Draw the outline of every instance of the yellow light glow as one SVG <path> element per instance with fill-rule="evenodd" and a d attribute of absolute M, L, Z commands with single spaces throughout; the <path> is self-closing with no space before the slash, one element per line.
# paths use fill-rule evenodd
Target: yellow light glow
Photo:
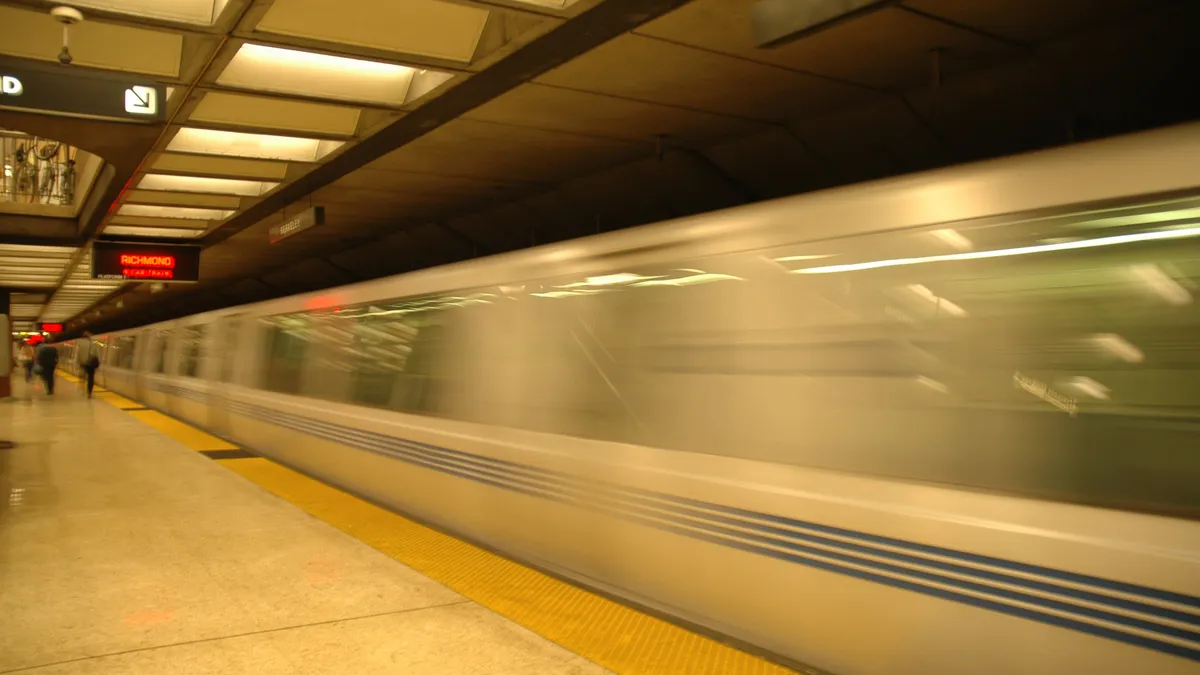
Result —
<path fill-rule="evenodd" d="M 1085 249 L 1149 241 L 1156 241 L 1189 238 L 1200 236 L 1200 226 L 1179 229 L 1163 230 L 1068 242 L 1044 244 L 1022 247 L 965 253 L 897 259 L 799 269 L 790 271 L 797 274 L 823 274 L 858 271 L 908 265 L 995 258 L 1050 252 Z"/>
<path fill-rule="evenodd" d="M 180 207 L 172 207 L 132 204 L 124 204 L 118 210 L 118 215 L 169 218 L 214 221 L 223 220 L 232 216 L 235 212 L 231 210 L 226 210 Z"/>
<path fill-rule="evenodd" d="M 416 70 L 405 66 L 248 43 L 243 44 L 217 81 L 219 85 L 280 93 L 295 94 L 333 100 L 366 102 L 397 106 L 405 104 Z"/>
<path fill-rule="evenodd" d="M 306 162 L 316 162 L 342 145 L 341 141 L 323 141 L 315 139 L 190 128 L 184 128 L 179 130 L 169 145 L 167 150 L 175 152 Z"/>
<path fill-rule="evenodd" d="M 258 181 L 155 174 L 148 174 L 143 177 L 138 185 L 139 189 L 181 192 L 227 194 L 243 196 L 260 196 L 277 187 L 280 183 Z"/>

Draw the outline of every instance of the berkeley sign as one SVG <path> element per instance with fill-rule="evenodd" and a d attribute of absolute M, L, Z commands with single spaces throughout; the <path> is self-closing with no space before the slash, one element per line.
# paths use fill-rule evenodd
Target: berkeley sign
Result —
<path fill-rule="evenodd" d="M 324 224 L 324 207 L 319 206 L 309 208 L 280 225 L 272 226 L 269 230 L 269 243 L 276 243 L 309 228 Z"/>
<path fill-rule="evenodd" d="M 165 88 L 160 85 L 121 74 L 86 70 L 64 66 L 51 66 L 15 60 L 0 60 L 0 108 L 20 109 L 50 114 L 141 122 L 160 122 L 165 120 Z"/>

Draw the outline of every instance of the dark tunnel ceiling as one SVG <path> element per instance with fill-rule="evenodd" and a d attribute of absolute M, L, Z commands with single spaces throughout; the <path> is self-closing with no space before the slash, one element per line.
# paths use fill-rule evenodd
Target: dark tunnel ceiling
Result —
<path fill-rule="evenodd" d="M 750 0 L 695 0 L 492 98 L 332 182 L 284 209 L 241 229 L 217 230 L 204 254 L 201 283 L 152 293 L 142 285 L 110 298 L 82 318 L 90 330 L 104 331 L 463 260 L 777 197 L 1194 119 L 1198 110 L 1193 92 L 1200 55 L 1193 27 L 1200 24 L 1200 2 L 1143 0 L 914 0 L 891 4 L 774 50 L 756 49 L 749 25 Z M 328 224 L 274 245 L 268 244 L 267 228 L 311 204 L 325 206 Z"/>

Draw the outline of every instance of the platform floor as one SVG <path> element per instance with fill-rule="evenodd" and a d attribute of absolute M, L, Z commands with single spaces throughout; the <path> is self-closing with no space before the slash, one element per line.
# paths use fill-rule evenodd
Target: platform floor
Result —
<path fill-rule="evenodd" d="M 53 399 L 15 384 L 17 400 L 0 403 L 0 440 L 15 440 L 17 448 L 0 451 L 0 672 L 42 675 L 141 673 L 203 675 L 220 673 L 513 674 L 791 673 L 785 668 L 563 582 L 354 498 L 102 388 L 93 400 L 83 398 L 73 377 L 61 376 Z"/>
<path fill-rule="evenodd" d="M 311 516 L 104 401 L 84 399 L 69 381 L 61 380 L 53 401 L 41 396 L 0 404 L 0 438 L 17 441 L 18 447 L 0 454 L 0 673 L 65 674 L 354 673 L 496 673 L 602 673 L 609 672 L 506 619 Z"/>

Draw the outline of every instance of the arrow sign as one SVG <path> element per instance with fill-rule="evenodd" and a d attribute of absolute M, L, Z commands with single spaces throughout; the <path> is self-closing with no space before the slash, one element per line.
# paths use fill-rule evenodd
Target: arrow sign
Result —
<path fill-rule="evenodd" d="M 127 113 L 152 116 L 157 115 L 157 91 L 151 87 L 135 85 L 125 90 L 125 109 Z"/>

